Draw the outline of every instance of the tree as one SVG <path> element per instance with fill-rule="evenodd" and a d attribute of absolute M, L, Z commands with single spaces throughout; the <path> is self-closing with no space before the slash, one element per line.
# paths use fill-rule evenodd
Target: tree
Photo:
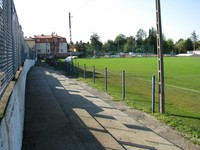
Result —
<path fill-rule="evenodd" d="M 129 52 L 133 51 L 135 40 L 136 39 L 132 36 L 130 36 L 126 38 L 126 42 L 124 46 L 124 50 L 125 52 Z"/>
<path fill-rule="evenodd" d="M 115 42 L 114 40 L 115 44 L 117 44 L 117 48 L 118 52 L 123 52 L 124 50 L 124 46 L 126 39 L 125 35 L 121 34 L 120 34 L 115 38 Z"/>
<path fill-rule="evenodd" d="M 178 53 L 185 53 L 190 50 L 192 49 L 192 44 L 193 44 L 191 39 L 189 38 L 186 40 L 180 39 L 175 45 L 175 52 Z"/>
<path fill-rule="evenodd" d="M 109 52 L 109 46 L 108 42 L 105 42 L 102 47 L 102 51 L 105 52 Z"/>
<path fill-rule="evenodd" d="M 139 29 L 137 32 L 136 37 L 136 41 L 137 45 L 142 45 L 144 41 L 146 38 L 146 33 L 143 29 Z"/>
<path fill-rule="evenodd" d="M 97 33 L 93 33 L 93 36 L 92 34 L 90 38 L 91 44 L 90 42 L 90 47 L 93 52 L 94 57 L 97 57 L 95 56 L 99 55 L 101 48 L 102 50 L 102 45 L 103 45 L 101 41 L 100 40 L 100 35 L 99 37 Z"/>
<path fill-rule="evenodd" d="M 185 40 L 183 44 L 184 44 L 185 53 L 186 52 L 192 50 L 193 46 L 193 43 L 191 39 L 189 38 L 186 40 Z"/>
<path fill-rule="evenodd" d="M 200 42 L 199 40 L 196 44 L 196 45 L 197 48 L 195 49 L 200 50 Z"/>
<path fill-rule="evenodd" d="M 113 40 L 108 40 L 105 44 L 104 42 L 103 49 L 105 52 L 114 53 L 117 51 L 117 46 L 114 42 Z"/>
<path fill-rule="evenodd" d="M 74 43 L 74 47 L 75 49 L 73 50 L 77 50 L 73 52 L 81 52 L 82 54 L 80 55 L 86 57 L 86 53 L 88 49 L 88 47 L 87 43 L 85 43 L 81 41 L 79 42 L 77 41 L 75 45 Z"/>
<path fill-rule="evenodd" d="M 174 49 L 174 43 L 172 39 L 167 39 L 169 40 L 163 40 L 163 45 L 164 53 L 167 54 L 171 53 Z"/>
<path fill-rule="evenodd" d="M 149 29 L 149 33 L 148 38 L 147 38 L 145 43 L 148 45 L 154 46 L 153 47 L 153 52 L 156 53 L 157 53 L 157 42 L 156 29 L 152 27 L 153 28 Z"/>
<path fill-rule="evenodd" d="M 191 39 L 194 45 L 194 51 L 196 48 L 196 43 L 198 39 L 198 34 L 197 36 L 195 31 L 193 31 L 191 35 Z"/>
<path fill-rule="evenodd" d="M 183 48 L 183 44 L 184 40 L 182 38 L 178 40 L 175 45 L 175 53 L 178 54 L 182 52 Z"/>

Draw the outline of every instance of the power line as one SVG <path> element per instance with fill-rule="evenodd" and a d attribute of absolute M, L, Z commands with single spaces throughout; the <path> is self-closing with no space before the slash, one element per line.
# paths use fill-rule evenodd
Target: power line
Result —
<path fill-rule="evenodd" d="M 87 1 L 80 6 L 80 7 L 76 9 L 73 13 L 77 13 L 78 12 L 88 4 L 91 0 L 89 0 Z"/>

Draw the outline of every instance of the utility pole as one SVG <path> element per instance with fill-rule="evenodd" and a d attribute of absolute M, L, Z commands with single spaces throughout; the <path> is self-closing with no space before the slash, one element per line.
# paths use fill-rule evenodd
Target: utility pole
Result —
<path fill-rule="evenodd" d="M 162 30 L 161 19 L 161 15 L 160 0 L 156 0 L 156 18 L 157 34 L 157 47 L 158 63 L 158 72 L 159 88 L 159 97 L 160 109 L 160 113 L 165 113 L 165 98 L 164 94 L 165 96 L 164 89 L 164 73 L 163 56 L 163 50 L 162 39 L 163 41 L 162 36 Z"/>
<path fill-rule="evenodd" d="M 71 26 L 71 15 L 69 11 L 69 25 L 70 39 L 70 57 L 71 55 L 72 43 L 72 39 Z"/>

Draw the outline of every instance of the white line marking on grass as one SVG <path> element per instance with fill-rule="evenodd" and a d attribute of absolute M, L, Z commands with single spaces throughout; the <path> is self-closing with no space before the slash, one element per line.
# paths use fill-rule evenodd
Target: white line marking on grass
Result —
<path fill-rule="evenodd" d="M 200 93 L 200 90 L 196 90 L 187 88 L 181 87 L 178 86 L 165 84 L 167 86 L 175 88 L 184 90 L 197 93 Z"/>
<path fill-rule="evenodd" d="M 165 84 L 165 86 L 166 86 L 179 89 L 188 91 L 198 93 L 200 93 L 200 90 L 196 90 L 183 87 L 181 87 L 173 85 Z M 145 79 L 138 77 L 137 77 L 126 75 L 126 78 L 128 76 L 129 77 L 137 79 L 144 81 L 150 82 L 150 83 L 153 81 Z M 122 75 L 119 73 L 111 73 L 109 74 Z"/>

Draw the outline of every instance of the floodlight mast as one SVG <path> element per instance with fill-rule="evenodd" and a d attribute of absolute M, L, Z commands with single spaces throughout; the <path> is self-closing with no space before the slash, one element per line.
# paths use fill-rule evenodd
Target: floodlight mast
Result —
<path fill-rule="evenodd" d="M 156 0 L 156 18 L 157 34 L 157 47 L 158 63 L 158 75 L 159 85 L 158 89 L 159 87 L 158 93 L 159 91 L 159 103 L 160 103 L 159 107 L 160 113 L 165 113 L 165 101 L 164 84 L 164 71 L 163 58 L 163 54 L 162 33 L 161 16 L 160 0 Z"/>

